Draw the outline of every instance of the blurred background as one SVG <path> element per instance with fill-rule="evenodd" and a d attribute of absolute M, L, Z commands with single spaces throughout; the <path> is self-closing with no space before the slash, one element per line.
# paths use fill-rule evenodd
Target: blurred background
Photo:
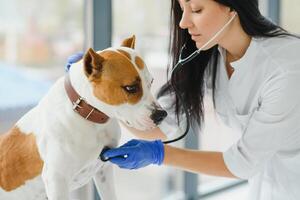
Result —
<path fill-rule="evenodd" d="M 64 68 L 68 56 L 91 47 L 100 50 L 110 46 L 119 46 L 123 39 L 132 35 L 136 34 L 136 48 L 143 57 L 154 78 L 153 92 L 156 93 L 158 89 L 166 80 L 166 69 L 169 57 L 168 52 L 169 33 L 170 1 L 154 0 L 149 1 L 143 0 L 53 0 L 49 1 L 39 0 L 0 0 L 0 132 L 2 133 L 9 129 L 20 117 L 36 104 L 57 78 L 64 75 Z M 219 199 L 225 200 L 246 199 L 247 183 L 229 179 L 187 173 L 168 167 L 157 167 L 152 166 L 139 170 L 131 171 L 115 168 L 115 180 L 118 199 L 142 200 L 165 199 L 163 200 L 200 199 L 212 200 Z M 187 140 L 174 144 L 183 147 L 207 150 L 225 151 L 240 135 L 224 125 L 219 119 L 215 117 L 211 102 L 211 97 L 207 97 L 205 103 L 206 123 L 203 132 L 191 131 Z M 299 19 L 300 0 L 260 0 L 261 12 L 273 21 L 293 33 L 300 33 Z M 96 193 L 93 184 L 91 183 L 72 194 L 74 199 L 87 200 L 100 199 Z M 123 128 L 121 144 L 133 136 Z"/>

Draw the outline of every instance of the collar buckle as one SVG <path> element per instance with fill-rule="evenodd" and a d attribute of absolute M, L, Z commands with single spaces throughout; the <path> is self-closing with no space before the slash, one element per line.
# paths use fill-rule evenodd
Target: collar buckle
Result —
<path fill-rule="evenodd" d="M 85 100 L 81 97 L 80 97 L 74 102 L 72 102 L 73 106 L 72 109 L 76 112 L 78 112 L 77 108 L 82 108 L 82 106 L 80 106 L 80 103 Z"/>

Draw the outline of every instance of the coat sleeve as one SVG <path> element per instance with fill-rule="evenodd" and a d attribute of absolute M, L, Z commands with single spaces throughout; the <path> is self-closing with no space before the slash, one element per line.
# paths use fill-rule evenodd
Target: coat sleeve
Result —
<path fill-rule="evenodd" d="M 277 77 L 270 78 L 262 88 L 260 97 L 261 97 L 260 105 L 253 113 L 250 119 L 247 127 L 243 133 L 241 138 L 225 152 L 223 154 L 224 161 L 230 171 L 235 175 L 243 179 L 247 179 L 253 176 L 263 168 L 267 162 L 275 156 L 279 151 L 295 151 L 300 145 L 300 101 L 299 74 L 286 72 Z"/>

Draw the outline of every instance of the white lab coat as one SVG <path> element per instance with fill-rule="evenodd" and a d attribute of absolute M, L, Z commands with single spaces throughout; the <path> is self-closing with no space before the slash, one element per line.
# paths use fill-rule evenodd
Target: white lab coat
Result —
<path fill-rule="evenodd" d="M 240 131 L 242 137 L 226 151 L 223 154 L 224 161 L 229 170 L 236 176 L 242 179 L 248 179 L 250 187 L 249 199 L 254 200 L 300 200 L 300 40 L 295 38 L 287 37 L 284 38 L 277 37 L 273 38 L 253 38 L 244 56 L 230 65 L 236 70 L 229 80 L 228 78 L 225 66 L 225 49 L 219 48 L 220 56 L 216 81 L 216 112 L 225 124 Z M 173 113 L 169 111 L 169 116 L 160 126 L 161 130 L 168 135 L 177 133 L 181 130 L 176 126 Z M 159 100 L 165 107 L 170 101 L 170 97 L 164 97 Z"/>

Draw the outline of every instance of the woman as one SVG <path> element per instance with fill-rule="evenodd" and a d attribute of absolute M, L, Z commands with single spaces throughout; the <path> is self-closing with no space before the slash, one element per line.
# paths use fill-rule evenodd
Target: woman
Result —
<path fill-rule="evenodd" d="M 247 179 L 251 187 L 250 199 L 273 200 L 300 199 L 300 193 L 298 189 L 300 184 L 300 59 L 298 55 L 300 48 L 300 40 L 264 18 L 259 11 L 258 0 L 172 0 L 172 24 L 171 51 L 173 58 L 172 67 L 177 63 L 181 47 L 186 44 L 183 58 L 199 48 L 204 49 L 196 58 L 186 64 L 173 75 L 171 81 L 163 86 L 159 94 L 159 101 L 168 108 L 168 118 L 156 129 L 144 132 L 129 128 L 135 135 L 146 140 L 132 140 L 118 148 L 106 151 L 103 155 L 122 168 L 135 169 L 153 164 L 173 166 L 184 170 L 217 176 Z M 163 139 L 182 128 L 183 124 L 176 125 L 186 107 L 189 111 L 188 119 L 200 126 L 204 122 L 203 99 L 208 87 L 212 88 L 214 106 L 217 113 L 225 123 L 241 131 L 241 138 L 225 152 L 207 152 L 176 148 L 162 143 L 158 138 Z M 229 20 L 232 20 L 213 41 L 204 46 Z M 179 101 L 178 96 L 174 96 L 174 87 L 184 101 Z M 127 155 L 124 159 L 120 155 Z M 152 141 L 146 141 L 150 139 L 157 139 Z"/>

